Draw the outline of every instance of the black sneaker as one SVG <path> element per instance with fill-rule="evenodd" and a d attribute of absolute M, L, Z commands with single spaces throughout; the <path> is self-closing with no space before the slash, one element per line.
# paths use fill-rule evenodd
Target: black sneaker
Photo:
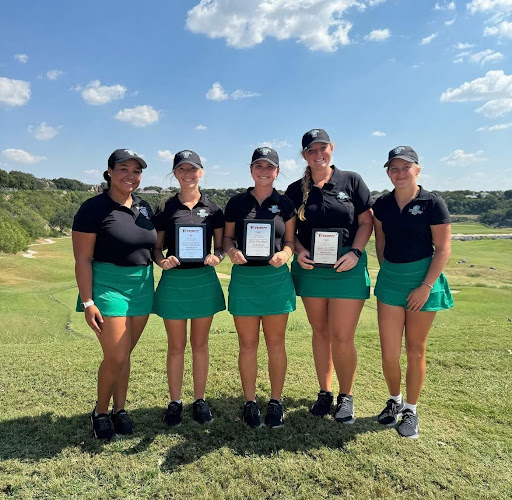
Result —
<path fill-rule="evenodd" d="M 354 417 L 354 411 L 353 398 L 351 395 L 343 394 L 339 394 L 337 398 L 337 405 L 335 411 L 335 420 L 339 422 L 346 424 L 353 424 L 355 420 Z"/>
<path fill-rule="evenodd" d="M 129 435 L 133 433 L 133 422 L 128 413 L 123 409 L 116 413 L 111 410 L 110 417 L 114 427 L 115 434 L 120 435 Z"/>
<path fill-rule="evenodd" d="M 418 416 L 413 411 L 409 409 L 405 409 L 402 413 L 402 418 L 400 423 L 397 429 L 399 434 L 403 437 L 414 439 L 419 438 L 419 427 Z"/>
<path fill-rule="evenodd" d="M 378 416 L 378 422 L 383 425 L 388 426 L 392 426 L 396 424 L 400 415 L 401 415 L 404 408 L 404 403 L 399 403 L 392 399 L 390 399 L 386 402 L 386 406 L 381 412 Z"/>
<path fill-rule="evenodd" d="M 197 399 L 193 404 L 193 416 L 194 420 L 201 424 L 208 423 L 213 421 L 213 417 L 207 404 L 204 399 Z"/>
<path fill-rule="evenodd" d="M 329 413 L 333 403 L 333 392 L 322 390 L 318 393 L 317 400 L 313 405 L 310 410 L 310 411 L 314 416 L 323 417 Z"/>
<path fill-rule="evenodd" d="M 265 418 L 265 426 L 273 428 L 284 426 L 283 408 L 282 404 L 278 401 L 272 398 L 267 405 L 267 412 Z"/>
<path fill-rule="evenodd" d="M 93 428 L 93 434 L 96 439 L 109 440 L 113 437 L 114 433 L 114 428 L 111 420 L 109 414 L 104 413 L 102 414 L 95 415 L 96 407 L 92 412 L 91 416 L 91 420 Z"/>
<path fill-rule="evenodd" d="M 169 404 L 164 417 L 164 422 L 169 426 L 174 426 L 176 427 L 181 425 L 182 421 L 181 415 L 183 407 L 182 403 L 179 403 L 175 401 L 169 402 Z"/>
<path fill-rule="evenodd" d="M 259 408 L 256 402 L 252 401 L 248 401 L 244 404 L 243 411 L 243 420 L 246 424 L 252 428 L 262 427 L 260 416 Z"/>

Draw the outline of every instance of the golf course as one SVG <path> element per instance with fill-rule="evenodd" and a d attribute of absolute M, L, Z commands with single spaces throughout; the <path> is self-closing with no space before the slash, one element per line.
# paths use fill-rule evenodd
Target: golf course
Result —
<path fill-rule="evenodd" d="M 337 423 L 332 416 L 319 420 L 308 412 L 318 390 L 312 354 L 310 328 L 300 299 L 289 319 L 286 342 L 289 366 L 284 389 L 285 425 L 277 429 L 249 429 L 241 420 L 242 396 L 237 364 L 238 342 L 232 318 L 226 310 L 214 317 L 210 339 L 210 369 L 206 393 L 215 421 L 203 427 L 192 420 L 191 354 L 187 346 L 183 394 L 184 414 L 182 427 L 169 429 L 162 420 L 169 399 L 165 369 L 167 342 L 162 320 L 153 314 L 132 356 L 132 370 L 127 405 L 135 424 L 134 435 L 104 443 L 93 439 L 89 417 L 95 402 L 97 369 L 101 358 L 100 344 L 80 313 L 75 312 L 77 293 L 70 237 L 38 242 L 22 255 L 0 255 L 0 495 L 21 498 L 268 498 L 472 498 L 505 499 L 512 498 L 512 239 L 453 241 L 451 257 L 445 272 L 454 294 L 455 308 L 438 313 L 431 331 L 427 351 L 427 377 L 418 407 L 421 434 L 418 440 L 401 439 L 395 429 L 379 425 L 375 419 L 389 397 L 381 368 L 375 296 L 366 301 L 356 335 L 358 365 L 354 389 L 356 421 L 352 426 Z M 257 387 L 258 401 L 263 408 L 270 393 L 265 344 L 261 337 Z M 476 224 L 454 224 L 452 233 L 493 233 L 492 229 Z M 374 285 L 378 269 L 373 237 L 368 246 L 370 276 Z M 217 267 L 226 297 L 231 265 L 228 258 Z M 156 283 L 161 271 L 155 266 Z"/>

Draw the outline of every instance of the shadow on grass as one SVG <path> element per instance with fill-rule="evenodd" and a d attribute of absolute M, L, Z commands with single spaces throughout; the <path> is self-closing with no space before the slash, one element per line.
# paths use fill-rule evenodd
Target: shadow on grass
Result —
<path fill-rule="evenodd" d="M 215 419 L 211 424 L 201 426 L 193 421 L 191 405 L 185 405 L 183 415 L 183 424 L 177 428 L 169 428 L 162 421 L 165 408 L 158 407 L 135 409 L 131 414 L 135 424 L 133 437 L 125 438 L 125 443 L 129 445 L 131 440 L 136 441 L 133 447 L 125 448 L 121 453 L 132 455 L 144 452 L 158 436 L 170 435 L 176 438 L 173 442 L 161 467 L 170 473 L 182 465 L 190 463 L 216 450 L 226 447 L 234 454 L 242 456 L 253 455 L 270 456 L 281 450 L 300 453 L 317 450 L 321 448 L 343 449 L 360 434 L 383 431 L 387 428 L 377 424 L 375 416 L 357 417 L 354 425 L 346 425 L 336 422 L 332 417 L 318 418 L 312 416 L 308 409 L 312 401 L 304 399 L 285 399 L 285 426 L 275 429 L 268 428 L 250 429 L 241 420 L 242 398 L 227 397 L 208 400 Z M 0 460 L 13 459 L 37 461 L 54 457 L 66 449 L 75 447 L 86 453 L 94 455 L 102 452 L 106 443 L 93 439 L 89 414 L 81 414 L 68 417 L 57 416 L 49 412 L 36 417 L 26 417 L 0 422 Z M 260 402 L 263 419 L 266 405 Z"/>

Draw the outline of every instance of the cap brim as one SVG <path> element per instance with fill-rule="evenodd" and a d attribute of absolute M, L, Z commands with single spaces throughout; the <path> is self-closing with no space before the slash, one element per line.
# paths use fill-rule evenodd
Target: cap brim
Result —
<path fill-rule="evenodd" d="M 120 163 L 126 162 L 128 160 L 134 160 L 138 162 L 142 169 L 148 168 L 146 163 L 142 158 L 138 157 L 130 156 L 126 156 L 128 157 L 115 161 L 114 165 Z"/>
<path fill-rule="evenodd" d="M 202 165 L 200 165 L 194 162 L 187 160 L 182 160 L 174 166 L 173 165 L 173 170 L 175 169 L 182 164 L 189 164 L 194 166 L 197 168 L 203 168 Z"/>
<path fill-rule="evenodd" d="M 308 150 L 314 143 L 319 143 L 319 142 L 327 144 L 330 144 L 330 140 L 318 139 L 314 139 L 316 140 L 311 141 L 307 147 L 303 149 L 303 152 Z"/>
<path fill-rule="evenodd" d="M 255 163 L 262 160 L 265 161 L 266 161 L 277 168 L 280 166 L 273 161 L 266 158 L 259 158 L 250 163 L 251 166 Z"/>
<path fill-rule="evenodd" d="M 384 168 L 388 167 L 389 163 L 395 159 L 397 158 L 399 159 L 403 159 L 412 163 L 417 163 L 417 160 L 414 158 L 408 156 L 402 155 L 398 155 L 389 160 L 384 164 Z"/>

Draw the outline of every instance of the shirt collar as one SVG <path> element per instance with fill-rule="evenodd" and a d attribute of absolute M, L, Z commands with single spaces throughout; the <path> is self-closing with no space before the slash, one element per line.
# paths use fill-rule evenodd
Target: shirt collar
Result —
<path fill-rule="evenodd" d="M 274 203 L 278 203 L 280 195 L 279 194 L 275 188 L 273 188 L 273 190 L 271 194 L 268 198 L 263 201 L 263 203 L 268 199 L 272 200 Z M 244 194 L 245 199 L 251 199 L 256 201 L 256 199 L 252 194 L 253 189 L 254 191 L 254 185 L 253 187 L 249 187 Z"/>
<path fill-rule="evenodd" d="M 429 193 L 420 185 L 418 185 L 419 189 L 418 193 L 417 194 L 408 204 L 417 201 L 426 201 L 430 199 Z M 394 196 L 392 198 L 396 200 L 395 195 L 395 189 L 390 193 Z"/>
<path fill-rule="evenodd" d="M 326 182 L 322 188 L 325 191 L 333 190 L 342 177 L 342 172 L 333 165 L 331 166 L 332 172 L 330 179 Z M 313 186 L 314 184 L 312 178 L 311 181 L 311 185 Z"/>
<path fill-rule="evenodd" d="M 174 205 L 179 207 L 180 206 L 186 206 L 180 201 L 179 197 L 179 193 L 178 193 L 172 197 L 169 201 L 169 203 L 172 207 Z M 200 198 L 195 206 L 199 205 L 206 206 L 207 206 L 207 199 L 205 194 L 201 192 L 200 194 Z"/>

